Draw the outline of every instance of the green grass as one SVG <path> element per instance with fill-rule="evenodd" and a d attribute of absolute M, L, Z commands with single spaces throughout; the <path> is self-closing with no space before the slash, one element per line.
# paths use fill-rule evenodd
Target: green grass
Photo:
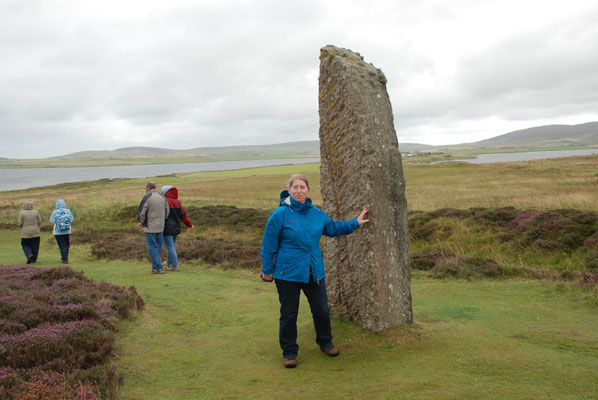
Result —
<path fill-rule="evenodd" d="M 534 280 L 438 280 L 416 271 L 412 281 L 414 324 L 374 334 L 350 321 L 333 318 L 333 335 L 342 355 L 329 359 L 316 347 L 310 313 L 304 297 L 299 317 L 299 366 L 294 370 L 284 369 L 277 338 L 279 307 L 275 286 L 258 281 L 258 271 L 224 270 L 194 262 L 182 264 L 180 272 L 152 276 L 149 262 L 99 261 L 89 256 L 89 247 L 80 245 L 71 247 L 70 267 L 96 280 L 135 286 L 146 302 L 146 310 L 120 325 L 114 362 L 126 377 L 120 399 L 143 399 L 280 398 L 291 396 L 308 399 L 370 398 L 375 399 L 598 399 L 598 296 L 571 283 Z M 573 158 L 482 167 L 471 165 L 406 165 L 407 195 L 411 209 L 430 210 L 445 207 L 501 206 L 559 208 L 565 203 L 580 209 L 598 211 L 596 157 Z M 289 174 L 298 170 L 311 178 L 313 200 L 321 204 L 317 164 L 189 174 L 155 178 L 158 185 L 176 184 L 184 205 L 226 204 L 272 209 Z M 77 217 L 73 229 L 123 226 L 113 218 L 115 210 L 138 205 L 146 178 L 111 182 L 94 182 L 1 193 L 0 221 L 13 227 L 22 201 L 33 199 L 45 222 L 56 198 L 65 198 Z M 524 253 L 507 245 L 499 246 L 486 234 L 470 229 L 466 225 L 445 221 L 454 230 L 448 242 L 455 251 L 490 257 L 505 263 L 516 263 L 518 259 L 547 268 L 555 260 L 537 252 Z M 24 263 L 17 230 L 0 231 L 0 264 L 13 265 Z M 38 267 L 59 266 L 59 250 L 48 232 L 43 232 Z M 411 250 L 418 250 L 435 244 L 417 242 Z M 576 262 L 563 254 L 557 265 Z M 228 234 L 211 227 L 210 236 Z"/>
<path fill-rule="evenodd" d="M 337 358 L 326 357 L 316 346 L 308 307 L 304 298 L 298 323 L 300 352 L 298 369 L 288 371 L 282 367 L 277 338 L 278 302 L 274 285 L 259 282 L 256 272 L 212 269 L 196 264 L 182 265 L 180 272 L 158 276 L 150 274 L 149 263 L 101 262 L 90 258 L 84 246 L 73 247 L 70 266 L 95 280 L 135 286 L 146 302 L 146 309 L 135 318 L 123 323 L 117 335 L 118 351 L 114 362 L 125 375 L 122 399 L 282 398 L 290 392 L 301 398 L 349 398 L 454 399 L 473 398 L 496 399 L 526 399 L 549 398 L 570 399 L 597 398 L 598 390 L 595 382 L 598 365 L 598 313 L 595 298 L 570 285 L 533 281 L 491 281 L 431 280 L 420 274 L 415 274 L 412 284 L 415 324 L 373 334 L 350 321 L 333 319 L 333 334 L 342 354 Z M 18 232 L 0 232 L 0 255 L 5 265 L 22 263 Z M 38 267 L 58 266 L 58 247 L 47 242 L 48 234 L 44 234 Z"/>

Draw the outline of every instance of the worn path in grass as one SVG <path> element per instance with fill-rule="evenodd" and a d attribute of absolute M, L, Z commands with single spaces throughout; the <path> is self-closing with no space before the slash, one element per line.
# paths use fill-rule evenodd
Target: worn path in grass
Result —
<path fill-rule="evenodd" d="M 254 273 L 211 269 L 198 265 L 182 265 L 180 272 L 151 276 L 149 264 L 97 261 L 89 258 L 86 247 L 76 246 L 72 252 L 70 268 L 83 271 L 92 279 L 136 286 L 146 302 L 146 309 L 134 319 L 123 323 L 117 335 L 118 351 L 115 363 L 126 374 L 121 399 L 283 398 L 292 395 L 300 398 L 445 399 L 598 399 L 598 311 L 596 299 L 571 285 L 530 281 L 490 281 L 434 280 L 418 275 L 413 280 L 414 325 L 374 335 L 349 321 L 333 319 L 333 333 L 342 356 L 328 359 L 315 345 L 309 311 L 303 297 L 299 321 L 299 366 L 294 370 L 283 369 L 277 341 L 278 303 L 274 285 L 259 282 Z M 23 263 L 18 231 L 0 232 L 1 264 L 12 265 Z M 49 235 L 44 233 L 38 267 L 58 266 L 58 247 L 46 243 Z"/>

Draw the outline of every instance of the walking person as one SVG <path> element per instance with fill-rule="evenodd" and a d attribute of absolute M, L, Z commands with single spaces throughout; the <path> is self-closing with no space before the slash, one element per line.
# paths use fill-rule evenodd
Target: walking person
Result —
<path fill-rule="evenodd" d="M 150 181 L 146 185 L 146 194 L 141 201 L 138 210 L 138 226 L 143 228 L 145 233 L 148 250 L 152 263 L 152 273 L 157 274 L 164 274 L 164 269 L 160 257 L 162 246 L 165 221 L 169 214 L 170 210 L 166 198 L 156 191 L 156 184 Z"/>
<path fill-rule="evenodd" d="M 40 242 L 40 226 L 43 220 L 37 210 L 33 209 L 33 205 L 31 201 L 26 201 L 23 206 L 23 209 L 20 213 L 17 222 L 17 226 L 22 228 L 21 231 L 21 245 L 27 260 L 27 264 L 35 263 L 38 257 Z"/>
<path fill-rule="evenodd" d="M 164 225 L 163 239 L 167 252 L 167 264 L 166 269 L 169 271 L 178 271 L 178 258 L 176 250 L 176 239 L 181 230 L 180 225 L 182 221 L 189 229 L 194 229 L 192 222 L 188 217 L 181 203 L 178 199 L 178 189 L 175 187 L 166 185 L 162 187 L 161 193 L 166 197 L 170 211 Z"/>
<path fill-rule="evenodd" d="M 54 236 L 60 250 L 62 262 L 64 264 L 68 264 L 70 244 L 71 224 L 74 220 L 74 216 L 70 210 L 66 208 L 66 204 L 64 200 L 56 200 L 56 208 L 52 213 L 50 217 L 50 222 L 55 224 L 53 230 Z"/>
<path fill-rule="evenodd" d="M 333 237 L 349 234 L 370 220 L 365 219 L 366 207 L 357 218 L 347 221 L 334 221 L 314 205 L 309 197 L 309 182 L 305 176 L 293 173 L 288 184 L 288 189 L 280 193 L 280 206 L 271 213 L 264 232 L 261 252 L 262 264 L 261 279 L 269 282 L 275 279 L 280 303 L 279 340 L 283 356 L 283 365 L 287 368 L 294 368 L 297 364 L 296 360 L 299 347 L 297 343 L 297 319 L 301 290 L 308 299 L 313 319 L 316 335 L 316 342 L 325 354 L 332 357 L 339 356 L 339 351 L 332 341 L 330 314 L 326 289 L 324 264 L 319 244 L 322 234 Z"/>

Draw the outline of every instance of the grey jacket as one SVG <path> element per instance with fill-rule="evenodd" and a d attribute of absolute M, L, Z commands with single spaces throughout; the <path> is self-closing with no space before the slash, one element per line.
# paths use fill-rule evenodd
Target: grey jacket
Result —
<path fill-rule="evenodd" d="M 17 222 L 17 226 L 22 227 L 21 234 L 21 238 L 27 239 L 36 237 L 40 237 L 40 225 L 42 221 L 40 214 L 35 210 L 34 210 L 31 202 L 25 202 L 23 208 L 24 208 L 20 213 Z"/>
<path fill-rule="evenodd" d="M 168 203 L 165 197 L 160 194 L 154 189 L 151 189 L 144 197 L 139 205 L 138 216 L 138 221 L 143 225 L 144 232 L 149 233 L 160 233 L 164 231 L 165 219 L 168 217 L 170 210 Z"/>

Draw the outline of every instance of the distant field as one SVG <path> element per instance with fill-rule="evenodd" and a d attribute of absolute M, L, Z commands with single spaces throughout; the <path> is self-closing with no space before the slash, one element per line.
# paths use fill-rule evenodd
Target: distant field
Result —
<path fill-rule="evenodd" d="M 434 164 L 430 165 L 405 163 L 406 189 L 410 210 L 429 211 L 445 207 L 461 208 L 478 207 L 511 206 L 519 208 L 571 208 L 598 211 L 597 169 L 598 156 L 589 156 L 510 163 L 475 165 L 461 162 Z M 280 190 L 292 172 L 299 171 L 307 174 L 312 184 L 311 196 L 317 204 L 321 204 L 319 164 L 302 164 L 229 171 L 203 172 L 153 178 L 158 185 L 173 184 L 178 186 L 182 197 L 189 204 L 230 204 L 248 207 L 271 208 L 276 204 Z M 0 192 L 0 199 L 4 205 L 0 212 L 0 222 L 12 221 L 14 214 L 25 199 L 32 199 L 45 213 L 53 209 L 56 197 L 64 198 L 76 208 L 89 206 L 93 209 L 107 207 L 111 202 L 134 204 L 143 193 L 143 187 L 148 178 L 133 179 L 118 179 L 113 182 L 100 181 L 64 184 L 48 188 L 39 188 L 10 192 Z"/>

